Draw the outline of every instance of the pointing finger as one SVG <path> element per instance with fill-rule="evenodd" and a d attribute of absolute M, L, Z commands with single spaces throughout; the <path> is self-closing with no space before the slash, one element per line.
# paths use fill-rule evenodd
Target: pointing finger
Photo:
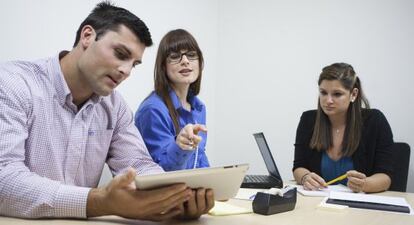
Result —
<path fill-rule="evenodd" d="M 205 125 L 199 124 L 195 124 L 193 127 L 193 132 L 194 134 L 198 134 L 198 132 L 203 131 L 203 132 L 207 132 L 207 127 L 206 129 Z"/>

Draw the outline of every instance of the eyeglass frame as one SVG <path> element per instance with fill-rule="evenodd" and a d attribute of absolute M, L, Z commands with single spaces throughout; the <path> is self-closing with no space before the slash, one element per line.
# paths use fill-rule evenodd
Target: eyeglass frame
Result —
<path fill-rule="evenodd" d="M 171 54 L 172 53 L 168 54 L 167 58 L 167 62 L 172 65 L 173 65 L 177 64 L 181 62 L 184 55 L 186 56 L 189 61 L 195 61 L 199 59 L 200 58 L 198 53 L 196 53 L 198 52 L 194 50 L 192 51 L 187 51 L 183 53 L 171 52 L 173 53 L 180 54 L 180 57 L 178 61 L 174 60 L 171 60 L 170 56 Z M 189 57 L 187 54 L 189 53 L 193 53 L 193 51 L 196 55 L 196 58 Z"/>

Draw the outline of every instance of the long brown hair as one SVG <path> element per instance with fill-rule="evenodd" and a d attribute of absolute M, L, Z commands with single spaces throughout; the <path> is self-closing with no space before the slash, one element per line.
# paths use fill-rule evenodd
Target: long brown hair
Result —
<path fill-rule="evenodd" d="M 369 103 L 365 96 L 359 79 L 351 65 L 344 63 L 334 63 L 334 64 L 324 67 L 319 77 L 318 84 L 319 86 L 323 80 L 338 80 L 345 89 L 351 92 L 355 88 L 359 89 L 355 101 L 350 103 L 347 113 L 346 126 L 342 143 L 342 153 L 346 156 L 351 156 L 357 149 L 360 143 L 363 123 L 362 108 L 369 108 Z M 330 121 L 327 115 L 322 110 L 319 99 L 318 100 L 318 105 L 317 114 L 312 137 L 310 143 L 310 148 L 320 151 L 329 149 L 333 143 L 333 139 L 331 129 L 332 129 Z"/>
<path fill-rule="evenodd" d="M 174 106 L 170 97 L 169 92 L 172 87 L 166 71 L 167 58 L 171 52 L 179 52 L 182 50 L 192 51 L 196 51 L 198 55 L 199 67 L 199 74 L 197 80 L 190 85 L 188 92 L 187 97 L 195 96 L 199 94 L 200 90 L 204 61 L 202 53 L 194 37 L 187 31 L 183 29 L 177 29 L 168 32 L 162 39 L 160 42 L 157 53 L 154 71 L 154 89 L 156 93 L 160 96 L 166 105 L 168 109 L 173 122 L 176 133 L 177 135 L 179 133 L 180 129 L 178 118 L 178 113 Z"/>

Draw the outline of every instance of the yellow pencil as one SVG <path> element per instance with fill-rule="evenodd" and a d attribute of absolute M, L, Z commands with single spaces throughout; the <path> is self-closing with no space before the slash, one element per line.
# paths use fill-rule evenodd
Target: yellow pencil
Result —
<path fill-rule="evenodd" d="M 334 183 L 338 181 L 340 181 L 346 178 L 347 176 L 347 174 L 344 174 L 326 183 L 326 186 Z"/>

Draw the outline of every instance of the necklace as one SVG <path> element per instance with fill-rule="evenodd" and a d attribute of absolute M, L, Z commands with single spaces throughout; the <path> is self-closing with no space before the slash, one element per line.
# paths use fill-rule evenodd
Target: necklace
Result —
<path fill-rule="evenodd" d="M 342 129 L 334 129 L 333 133 L 337 136 L 338 136 L 342 133 L 341 130 Z"/>
<path fill-rule="evenodd" d="M 345 129 L 345 126 L 337 126 L 339 127 L 334 127 L 330 128 L 333 130 L 331 132 L 336 135 L 339 135 L 343 133 Z"/>

